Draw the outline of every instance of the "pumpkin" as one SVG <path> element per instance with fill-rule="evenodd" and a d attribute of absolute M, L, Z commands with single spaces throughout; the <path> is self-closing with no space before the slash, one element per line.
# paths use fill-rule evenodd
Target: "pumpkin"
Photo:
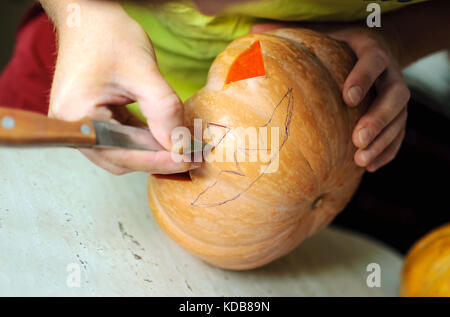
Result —
<path fill-rule="evenodd" d="M 428 297 L 433 296 L 444 297 L 442 296 L 450 297 L 450 222 L 432 231 L 426 235 L 415 244 L 408 253 L 405 259 L 402 271 L 401 296 L 424 296 Z"/>
<path fill-rule="evenodd" d="M 346 206 L 357 188 L 364 170 L 356 166 L 353 159 L 356 150 L 351 141 L 351 135 L 356 123 L 365 110 L 369 100 L 365 100 L 360 107 L 352 108 L 345 105 L 342 98 L 342 90 L 345 79 L 355 63 L 355 56 L 346 45 L 320 33 L 304 29 L 280 29 L 262 34 L 251 34 L 233 41 L 214 61 L 209 71 L 207 84 L 185 103 L 185 123 L 192 131 L 194 119 L 202 118 L 202 128 L 208 144 L 213 144 L 211 154 L 231 153 L 227 160 L 206 160 L 202 166 L 179 178 L 150 176 L 148 190 L 150 206 L 156 220 L 166 233 L 184 248 L 211 264 L 221 268 L 241 270 L 259 267 L 288 253 L 306 238 L 320 231 Z M 278 129 L 279 133 L 265 141 L 261 138 L 253 148 L 233 145 L 233 140 L 241 136 L 248 127 Z M 265 161 L 250 162 L 247 158 L 256 152 L 268 152 Z M 275 147 L 268 146 L 274 140 Z"/>

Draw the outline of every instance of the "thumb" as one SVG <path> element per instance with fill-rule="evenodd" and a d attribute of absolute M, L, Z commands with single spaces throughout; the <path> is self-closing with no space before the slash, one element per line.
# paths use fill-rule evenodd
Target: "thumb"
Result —
<path fill-rule="evenodd" d="M 171 138 L 171 134 L 174 129 L 184 125 L 184 107 L 180 98 L 163 77 L 159 70 L 154 70 L 146 74 L 145 79 L 136 84 L 135 88 L 137 100 L 139 104 L 142 114 L 146 117 L 150 130 L 158 141 L 165 149 L 170 151 L 172 145 Z"/>

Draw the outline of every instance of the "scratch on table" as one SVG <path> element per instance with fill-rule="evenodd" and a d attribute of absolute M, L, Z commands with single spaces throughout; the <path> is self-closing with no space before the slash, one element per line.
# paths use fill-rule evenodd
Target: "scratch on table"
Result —
<path fill-rule="evenodd" d="M 134 238 L 134 236 L 125 231 L 125 230 L 122 223 L 120 222 L 118 222 L 119 229 L 122 234 L 123 239 L 124 238 L 128 238 L 131 242 L 140 247 L 141 246 L 139 242 Z"/>
<path fill-rule="evenodd" d="M 188 280 L 184 280 L 186 286 L 192 293 L 193 291 L 191 287 L 187 281 Z"/>
<path fill-rule="evenodd" d="M 135 259 L 138 260 L 142 260 L 142 257 L 139 255 L 135 253 L 132 253 Z"/>
<path fill-rule="evenodd" d="M 78 253 L 77 255 L 76 253 L 76 256 L 78 260 L 84 269 L 86 272 L 87 270 L 87 266 L 85 265 L 89 262 L 86 261 L 83 261 Z"/>

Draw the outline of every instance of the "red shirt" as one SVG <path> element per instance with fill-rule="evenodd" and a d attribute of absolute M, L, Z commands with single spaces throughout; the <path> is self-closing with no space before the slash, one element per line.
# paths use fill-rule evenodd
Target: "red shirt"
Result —
<path fill-rule="evenodd" d="M 49 98 L 57 52 L 56 45 L 56 35 L 52 23 L 39 5 L 35 5 L 29 11 L 23 20 L 19 27 L 16 38 L 16 44 L 12 58 L 0 75 L 0 106 L 23 109 L 47 114 L 48 110 Z"/>

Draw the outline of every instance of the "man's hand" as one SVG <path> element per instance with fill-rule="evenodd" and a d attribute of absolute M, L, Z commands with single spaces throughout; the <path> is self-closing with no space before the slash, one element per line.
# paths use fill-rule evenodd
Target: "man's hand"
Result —
<path fill-rule="evenodd" d="M 450 47 L 450 20 L 448 16 L 450 5 L 449 0 L 434 0 L 420 3 L 383 15 L 381 28 L 372 29 L 363 25 L 363 21 L 356 23 L 270 23 L 255 25 L 250 32 L 263 32 L 282 27 L 299 27 L 310 28 L 327 34 L 334 38 L 347 42 L 357 55 L 358 61 L 346 80 L 343 91 L 343 99 L 350 106 L 356 106 L 363 98 L 373 84 L 377 91 L 377 98 L 368 111 L 359 121 L 353 133 L 353 142 L 359 148 L 355 155 L 355 162 L 372 172 L 391 161 L 397 153 L 405 134 L 405 125 L 407 114 L 407 104 L 410 94 L 400 69 L 433 52 Z"/>
<path fill-rule="evenodd" d="M 353 132 L 353 142 L 358 149 L 355 155 L 355 162 L 360 166 L 365 167 L 369 172 L 373 172 L 393 160 L 397 153 L 404 138 L 407 115 L 407 104 L 410 97 L 410 92 L 400 70 L 397 60 L 391 47 L 378 32 L 362 27 L 350 27 L 328 33 L 331 37 L 346 42 L 353 50 L 359 59 L 345 81 L 343 91 L 343 100 L 351 107 L 358 106 L 371 87 L 375 86 L 377 93 L 377 97 L 366 113 L 360 119 Z"/>
<path fill-rule="evenodd" d="M 119 4 L 112 2 L 90 0 L 77 2 L 81 7 L 81 22 L 79 26 L 71 27 L 66 22 L 67 16 L 66 7 L 62 4 L 66 0 L 43 0 L 43 5 L 54 20 L 58 33 L 58 55 L 51 95 L 49 115 L 63 120 L 74 121 L 86 117 L 99 120 L 107 120 L 139 126 L 139 120 L 126 110 L 125 105 L 135 101 L 139 102 L 142 113 L 147 119 L 149 127 L 157 140 L 167 151 L 154 152 L 133 150 L 117 149 L 80 150 L 94 163 L 115 174 L 121 174 L 134 171 L 142 171 L 166 174 L 186 171 L 194 167 L 191 163 L 177 163 L 172 159 L 171 146 L 171 133 L 174 128 L 183 125 L 183 106 L 180 99 L 162 76 L 157 66 L 154 51 L 149 38 L 141 26 L 129 17 Z"/>
<path fill-rule="evenodd" d="M 303 26 L 325 33 L 334 38 L 346 42 L 352 49 L 359 59 L 345 81 L 343 91 L 343 98 L 347 105 L 353 107 L 358 106 L 372 86 L 376 87 L 377 97 L 365 115 L 360 119 L 355 128 L 352 136 L 353 142 L 358 149 L 355 155 L 355 163 L 360 166 L 365 167 L 368 171 L 373 172 L 391 161 L 396 155 L 400 147 L 405 134 L 405 128 L 407 116 L 407 104 L 410 97 L 410 93 L 399 67 L 392 47 L 380 34 L 368 28 L 355 26 L 345 26 L 338 24 L 309 24 Z M 291 24 L 267 23 L 253 26 L 252 32 L 265 32 L 275 28 L 299 26 L 300 24 Z"/>

